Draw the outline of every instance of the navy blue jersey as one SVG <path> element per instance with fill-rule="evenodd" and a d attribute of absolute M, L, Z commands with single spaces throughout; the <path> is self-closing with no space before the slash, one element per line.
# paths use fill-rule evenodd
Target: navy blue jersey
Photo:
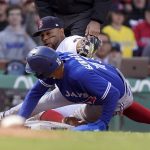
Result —
<path fill-rule="evenodd" d="M 102 115 L 102 120 L 108 123 L 115 108 L 118 100 L 124 95 L 125 89 L 124 83 L 122 78 L 120 76 L 116 69 L 110 65 L 103 64 L 97 61 L 83 57 L 70 53 L 59 53 L 59 55 L 61 59 L 64 63 L 64 73 L 63 78 L 58 80 L 56 79 L 48 78 L 43 80 L 39 80 L 27 95 L 19 114 L 25 117 L 28 117 L 31 113 L 35 107 L 38 102 L 38 101 L 45 93 L 51 85 L 56 84 L 58 87 L 63 96 L 67 98 L 70 101 L 76 103 L 85 103 L 93 105 L 103 105 L 104 109 L 109 112 L 109 116 Z"/>

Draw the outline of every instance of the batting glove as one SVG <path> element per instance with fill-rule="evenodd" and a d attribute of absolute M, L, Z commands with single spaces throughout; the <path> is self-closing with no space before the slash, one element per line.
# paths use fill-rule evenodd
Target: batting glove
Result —
<path fill-rule="evenodd" d="M 107 130 L 107 125 L 101 120 L 99 120 L 93 123 L 89 123 L 85 125 L 81 125 L 73 128 L 72 130 L 75 131 L 103 131 Z"/>

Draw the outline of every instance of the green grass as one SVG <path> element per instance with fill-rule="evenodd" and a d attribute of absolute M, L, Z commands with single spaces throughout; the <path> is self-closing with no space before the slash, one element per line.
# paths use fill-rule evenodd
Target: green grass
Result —
<path fill-rule="evenodd" d="M 47 133 L 52 134 L 52 137 L 42 138 L 38 137 L 32 138 L 10 137 L 6 136 L 1 136 L 0 134 L 0 150 L 149 150 L 150 148 L 150 133 L 140 133 L 120 132 L 86 132 L 78 133 L 80 132 L 59 131 L 52 131 L 54 132 L 49 132 Z"/>

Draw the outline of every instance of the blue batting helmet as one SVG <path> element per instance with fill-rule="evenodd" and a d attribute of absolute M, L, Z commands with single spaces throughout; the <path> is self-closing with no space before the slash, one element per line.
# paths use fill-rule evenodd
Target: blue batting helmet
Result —
<path fill-rule="evenodd" d="M 37 47 L 31 50 L 28 55 L 26 59 L 27 60 L 26 71 L 28 73 L 33 73 L 39 78 L 45 78 L 49 76 L 61 65 L 61 61 L 58 54 L 51 48 L 44 46 L 40 46 L 38 47 Z"/>

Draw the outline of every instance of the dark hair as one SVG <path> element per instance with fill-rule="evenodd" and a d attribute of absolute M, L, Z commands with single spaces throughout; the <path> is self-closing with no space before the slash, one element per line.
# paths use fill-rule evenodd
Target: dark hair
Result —
<path fill-rule="evenodd" d="M 148 6 L 145 11 L 146 12 L 150 12 L 150 6 Z"/>
<path fill-rule="evenodd" d="M 9 13 L 13 10 L 20 10 L 22 16 L 23 16 L 22 9 L 19 5 L 10 5 L 12 6 L 8 7 L 7 12 L 7 16 L 9 16 Z"/>
<path fill-rule="evenodd" d="M 121 54 L 121 48 L 119 43 L 117 42 L 112 42 L 112 47 L 111 52 L 120 52 Z"/>

